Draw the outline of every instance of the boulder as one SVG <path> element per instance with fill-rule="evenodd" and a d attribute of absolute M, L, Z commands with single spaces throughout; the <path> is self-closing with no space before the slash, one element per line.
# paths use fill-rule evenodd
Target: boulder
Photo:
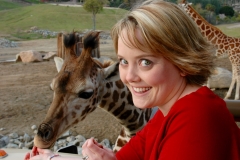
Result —
<path fill-rule="evenodd" d="M 225 88 L 229 88 L 232 80 L 232 72 L 231 72 L 228 70 L 220 67 L 216 67 L 213 72 L 213 73 L 208 80 L 208 82 L 207 86 L 212 89 L 214 89 L 219 88 L 217 89 Z"/>
<path fill-rule="evenodd" d="M 36 51 L 31 50 L 27 51 L 21 51 L 19 54 L 18 56 L 17 54 L 16 61 L 20 61 L 21 58 L 21 61 L 25 63 L 34 62 L 39 62 L 43 61 L 42 54 Z"/>
<path fill-rule="evenodd" d="M 22 62 L 22 60 L 19 53 L 18 55 L 17 53 L 16 58 L 16 60 L 14 61 L 18 62 Z"/>
<path fill-rule="evenodd" d="M 56 52 L 48 52 L 43 58 L 43 60 L 48 60 L 52 58 L 57 55 Z"/>

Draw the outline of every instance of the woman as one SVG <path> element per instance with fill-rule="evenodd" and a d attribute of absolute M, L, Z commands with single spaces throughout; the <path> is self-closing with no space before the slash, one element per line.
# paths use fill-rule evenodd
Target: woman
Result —
<path fill-rule="evenodd" d="M 184 11 L 176 5 L 171 3 L 158 0 L 153 0 L 145 2 L 134 9 L 114 26 L 112 30 L 112 37 L 119 61 L 120 78 L 128 87 L 132 94 L 135 106 L 141 108 L 150 108 L 154 106 L 158 106 L 159 110 L 150 122 L 118 152 L 115 154 L 111 151 L 101 146 L 92 139 L 87 140 L 83 146 L 83 151 L 84 159 L 93 160 L 175 160 L 236 160 L 240 160 L 240 131 L 234 121 L 223 100 L 206 87 L 202 86 L 207 80 L 210 75 L 213 68 L 212 46 L 204 39 L 196 25 Z M 66 159 L 71 159 L 62 157 L 54 157 L 53 160 Z M 39 149 L 42 157 L 46 151 Z"/>

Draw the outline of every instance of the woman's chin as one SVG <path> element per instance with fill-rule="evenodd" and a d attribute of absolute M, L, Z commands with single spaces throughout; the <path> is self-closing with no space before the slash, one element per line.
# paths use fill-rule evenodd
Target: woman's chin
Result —
<path fill-rule="evenodd" d="M 146 106 L 146 102 L 145 102 L 141 100 L 133 100 L 134 105 L 138 108 L 142 109 L 147 108 Z"/>

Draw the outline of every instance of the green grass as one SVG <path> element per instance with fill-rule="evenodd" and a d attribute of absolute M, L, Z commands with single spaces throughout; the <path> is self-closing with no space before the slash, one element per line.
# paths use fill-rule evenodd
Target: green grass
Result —
<path fill-rule="evenodd" d="M 235 27 L 235 28 L 232 26 L 240 25 L 240 23 L 236 24 L 227 24 L 219 25 L 215 26 L 217 27 L 225 34 L 232 37 L 240 38 L 240 27 Z"/>
<path fill-rule="evenodd" d="M 18 3 L 14 3 L 6 0 L 0 0 L 0 12 L 2 10 L 6 10 L 16 8 L 23 6 L 22 5 Z"/>
<path fill-rule="evenodd" d="M 28 30 L 33 26 L 36 26 L 40 29 L 42 29 L 59 32 L 70 32 L 74 30 L 77 31 L 82 31 L 93 28 L 92 14 L 86 11 L 81 7 L 58 6 L 54 5 L 46 4 L 35 4 L 28 6 L 21 6 L 20 4 L 16 3 L 6 0 L 0 0 L 0 33 L 7 34 L 22 39 L 34 39 L 43 38 L 43 37 L 34 33 L 28 33 L 22 32 Z M 109 31 L 114 24 L 128 12 L 122 9 L 108 9 L 104 8 L 102 12 L 98 13 L 96 16 L 96 29 L 98 30 Z M 229 24 L 227 25 L 218 25 L 217 27 L 225 33 L 226 35 L 240 38 L 240 28 L 227 28 L 234 24 Z"/>
<path fill-rule="evenodd" d="M 18 34 L 22 31 L 29 30 L 32 26 L 36 26 L 40 29 L 45 29 L 47 30 L 60 32 L 63 31 L 69 32 L 74 30 L 76 31 L 80 31 L 93 28 L 92 14 L 86 11 L 81 7 L 58 6 L 54 5 L 46 4 L 35 4 L 30 6 L 20 7 L 9 10 L 4 10 L 0 11 L 0 29 L 1 27 L 0 33 L 4 33 L 14 35 Z M 128 11 L 120 9 L 105 9 L 104 7 L 103 11 L 96 15 L 96 29 L 99 30 L 109 31 L 114 24 Z"/>

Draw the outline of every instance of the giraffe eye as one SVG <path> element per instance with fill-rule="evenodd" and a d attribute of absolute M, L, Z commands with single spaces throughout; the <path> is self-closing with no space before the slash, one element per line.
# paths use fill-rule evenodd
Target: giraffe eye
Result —
<path fill-rule="evenodd" d="M 88 92 L 84 91 L 83 92 L 79 92 L 78 95 L 79 98 L 88 99 L 93 95 L 93 91 Z"/>

